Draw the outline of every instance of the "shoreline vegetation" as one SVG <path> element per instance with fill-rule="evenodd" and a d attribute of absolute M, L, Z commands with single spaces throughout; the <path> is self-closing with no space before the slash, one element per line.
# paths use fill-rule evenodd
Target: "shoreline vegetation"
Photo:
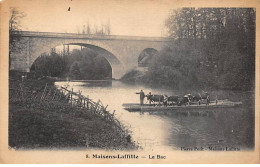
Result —
<path fill-rule="evenodd" d="M 47 76 L 52 77 L 63 80 L 112 80 L 112 70 L 111 66 L 107 60 L 95 50 L 88 48 L 84 48 L 81 50 L 74 49 L 69 53 L 65 51 L 61 51 L 60 53 L 56 53 L 56 49 L 52 49 L 51 53 L 47 54 L 43 54 L 35 60 L 31 67 L 30 71 L 35 73 L 36 77 Z"/>
<path fill-rule="evenodd" d="M 47 77 L 35 78 L 32 73 L 27 73 L 27 78 L 23 78 L 24 73 L 14 71 L 10 71 L 9 76 L 9 144 L 10 148 L 19 149 L 54 149 L 85 148 L 89 148 L 113 150 L 125 150 L 138 149 L 138 147 L 131 139 L 131 137 L 123 126 L 115 126 L 115 122 L 106 120 L 102 116 L 95 113 L 92 108 L 88 110 L 79 107 L 75 105 L 71 105 L 66 99 L 65 94 L 61 93 L 54 85 L 55 80 Z"/>
<path fill-rule="evenodd" d="M 246 91 L 254 89 L 255 73 L 255 10 L 252 8 L 183 8 L 172 11 L 166 20 L 165 25 L 168 31 L 168 37 L 173 39 L 172 43 L 157 52 L 149 53 L 145 56 L 141 56 L 138 62 L 144 67 L 148 69 L 144 72 L 139 69 L 134 69 L 121 78 L 122 81 L 132 82 L 145 84 L 151 86 L 157 85 L 170 87 L 174 89 L 205 89 L 240 90 Z"/>

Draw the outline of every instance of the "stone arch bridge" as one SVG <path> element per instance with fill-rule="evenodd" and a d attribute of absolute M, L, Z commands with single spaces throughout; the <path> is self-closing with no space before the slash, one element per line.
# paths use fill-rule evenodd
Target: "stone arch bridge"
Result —
<path fill-rule="evenodd" d="M 21 46 L 18 51 L 12 52 L 10 56 L 11 60 L 11 69 L 25 72 L 29 72 L 31 67 L 33 63 L 42 53 L 46 53 L 57 46 L 66 45 L 78 45 L 88 47 L 95 49 L 100 52 L 107 59 L 110 64 L 112 68 L 112 77 L 118 79 L 127 72 L 132 69 L 138 67 L 138 58 L 141 52 L 147 48 L 151 48 L 155 49 L 159 51 L 160 50 L 171 42 L 171 39 L 167 38 L 153 37 L 122 36 L 112 35 L 91 35 L 68 33 L 61 33 L 39 32 L 24 31 L 20 32 L 15 32 L 13 36 L 19 38 L 17 45 Z M 103 54 L 105 52 L 110 54 Z"/>

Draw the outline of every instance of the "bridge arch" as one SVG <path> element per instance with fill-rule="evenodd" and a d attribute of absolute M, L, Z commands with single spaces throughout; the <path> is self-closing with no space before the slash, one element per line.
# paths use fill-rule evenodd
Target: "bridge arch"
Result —
<path fill-rule="evenodd" d="M 145 48 L 140 54 L 138 57 L 138 66 L 141 67 L 148 67 L 152 60 L 155 55 L 156 57 L 156 55 L 158 52 L 158 50 L 153 48 Z"/>
<path fill-rule="evenodd" d="M 86 47 L 95 51 L 100 55 L 107 59 L 108 61 L 111 65 L 112 66 L 118 65 L 123 63 L 120 62 L 120 61 L 114 54 L 107 50 L 101 47 L 94 45 L 83 43 L 70 43 L 67 45 L 75 45 L 82 46 Z"/>
<path fill-rule="evenodd" d="M 117 52 L 112 49 L 104 44 L 92 41 L 68 40 L 60 41 L 61 40 L 57 41 L 48 42 L 48 39 L 47 41 L 41 42 L 42 46 L 43 47 L 35 47 L 39 49 L 37 50 L 33 50 L 33 47 L 31 50 L 33 54 L 28 65 L 29 65 L 29 69 L 33 63 L 42 53 L 46 53 L 50 52 L 52 48 L 54 48 L 58 46 L 67 45 L 76 45 L 86 47 L 92 49 L 97 52 L 100 56 L 104 57 L 109 63 L 111 65 L 112 71 L 112 78 L 116 78 L 117 79 L 121 77 L 123 75 L 122 68 L 124 68 L 124 65 L 119 58 Z"/>

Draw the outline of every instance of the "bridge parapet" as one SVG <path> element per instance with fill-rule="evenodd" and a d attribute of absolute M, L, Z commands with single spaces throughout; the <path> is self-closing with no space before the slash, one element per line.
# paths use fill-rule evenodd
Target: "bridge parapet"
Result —
<path fill-rule="evenodd" d="M 141 41 L 147 41 L 166 42 L 170 42 L 174 39 L 170 38 L 160 37 L 150 37 L 134 36 L 130 36 L 112 35 L 100 35 L 86 34 L 68 33 L 63 33 L 45 32 L 27 31 L 17 31 L 13 32 L 14 35 L 26 37 L 32 37 L 51 38 L 57 38 L 76 39 L 92 39 L 99 40 L 97 39 L 104 40 L 122 40 Z"/>

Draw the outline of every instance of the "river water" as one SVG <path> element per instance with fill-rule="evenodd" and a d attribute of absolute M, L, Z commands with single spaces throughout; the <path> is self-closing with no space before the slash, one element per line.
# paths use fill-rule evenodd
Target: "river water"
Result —
<path fill-rule="evenodd" d="M 193 92 L 186 92 L 183 90 L 159 89 L 151 88 L 139 85 L 131 85 L 117 81 L 85 81 L 83 82 L 56 82 L 56 86 L 68 86 L 68 90 L 72 88 L 74 92 L 82 91 L 82 94 L 95 101 L 101 100 L 104 105 L 108 105 L 108 109 L 111 113 L 116 110 L 115 115 L 118 120 L 128 129 L 133 141 L 134 141 L 145 150 L 153 150 L 157 149 L 172 150 L 181 150 L 181 147 L 204 147 L 202 148 L 215 147 L 219 148 L 228 147 L 233 147 L 242 150 L 252 150 L 254 147 L 254 97 L 252 92 L 215 91 L 210 92 L 212 98 L 218 95 L 218 99 L 228 99 L 234 101 L 243 101 L 243 106 L 234 108 L 216 109 L 213 111 L 203 111 L 201 115 L 181 113 L 172 111 L 167 112 L 163 111 L 149 112 L 129 112 L 123 109 L 122 104 L 125 103 L 139 103 L 139 95 L 135 93 L 138 92 L 142 89 L 147 95 L 150 91 L 154 94 L 181 95 Z M 147 103 L 145 98 L 145 103 Z"/>

